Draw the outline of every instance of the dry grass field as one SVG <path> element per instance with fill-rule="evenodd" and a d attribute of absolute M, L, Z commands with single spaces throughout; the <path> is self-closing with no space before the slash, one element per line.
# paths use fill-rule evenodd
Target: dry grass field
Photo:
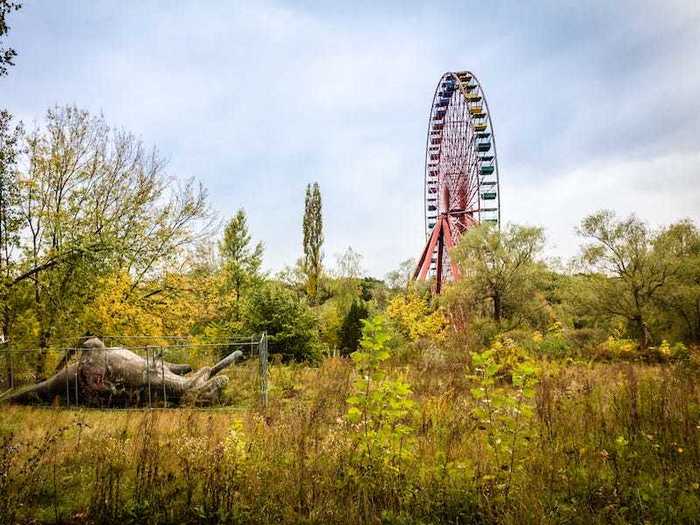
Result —
<path fill-rule="evenodd" d="M 388 359 L 382 385 L 400 381 L 411 389 L 369 409 L 363 423 L 349 416 L 358 377 L 351 360 L 327 359 L 317 367 L 278 365 L 271 369 L 271 402 L 265 410 L 256 404 L 252 390 L 243 395 L 239 381 L 237 396 L 246 401 L 230 408 L 109 411 L 4 406 L 0 412 L 0 515 L 5 523 L 216 523 L 697 523 L 700 512 L 700 393 L 696 372 L 686 365 L 598 364 L 559 364 L 541 361 L 532 397 L 519 398 L 517 380 L 499 378 L 491 385 L 470 372 L 462 356 L 413 354 Z M 490 388 L 489 402 L 502 407 L 484 419 L 478 411 L 484 399 L 475 393 L 475 388 Z"/>

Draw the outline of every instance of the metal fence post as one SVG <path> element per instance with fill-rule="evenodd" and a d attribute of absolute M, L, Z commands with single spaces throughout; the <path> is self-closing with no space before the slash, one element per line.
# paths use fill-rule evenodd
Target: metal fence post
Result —
<path fill-rule="evenodd" d="M 267 338 L 266 333 L 263 332 L 258 347 L 259 361 L 260 389 L 261 401 L 263 408 L 266 408 L 268 403 L 268 357 Z"/>
<path fill-rule="evenodd" d="M 78 383 L 79 377 L 78 375 L 80 362 L 80 357 L 81 357 L 78 353 L 78 351 L 82 351 L 83 350 L 76 349 L 75 353 L 76 357 L 75 378 L 74 387 L 75 385 L 75 400 L 76 404 L 79 404 L 79 387 Z"/>
<path fill-rule="evenodd" d="M 164 349 L 161 345 L 160 351 L 161 363 L 161 376 L 163 392 L 163 407 L 167 409 L 167 399 L 166 386 L 164 378 L 164 368 L 165 370 L 164 363 Z"/>
<path fill-rule="evenodd" d="M 147 376 L 148 394 L 148 408 L 151 408 L 151 391 L 150 368 L 150 347 L 146 346 L 146 372 Z"/>
<path fill-rule="evenodd" d="M 65 349 L 66 360 L 64 366 L 66 374 L 66 405 L 69 409 L 70 405 L 70 389 L 69 380 L 68 369 L 70 358 L 70 351 Z"/>
<path fill-rule="evenodd" d="M 8 376 L 7 380 L 9 388 L 12 389 L 14 388 L 14 374 L 12 356 L 12 351 L 9 342 L 4 342 L 4 343 L 7 354 L 7 370 Z"/>

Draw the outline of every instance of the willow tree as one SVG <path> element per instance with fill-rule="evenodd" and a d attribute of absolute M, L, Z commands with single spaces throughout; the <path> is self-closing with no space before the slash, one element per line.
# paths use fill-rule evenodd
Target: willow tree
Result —
<path fill-rule="evenodd" d="M 319 281 L 322 271 L 322 254 L 321 250 L 324 240 L 323 234 L 322 207 L 321 195 L 319 186 L 317 182 L 307 185 L 305 201 L 305 210 L 303 223 L 304 270 L 307 280 L 306 288 L 308 297 L 312 303 L 317 302 L 318 298 Z"/>
<path fill-rule="evenodd" d="M 678 279 L 684 257 L 689 255 L 682 247 L 685 238 L 691 236 L 681 235 L 686 228 L 673 227 L 659 232 L 652 231 L 646 223 L 633 216 L 619 220 L 612 211 L 604 210 L 585 217 L 578 230 L 579 234 L 589 241 L 583 246 L 581 259 L 590 274 L 586 288 L 581 294 L 590 310 L 605 316 L 625 320 L 638 340 L 641 348 L 646 348 L 653 341 L 649 322 L 654 316 L 655 305 L 662 300 L 670 284 Z M 694 307 L 692 298 L 689 307 Z"/>
<path fill-rule="evenodd" d="M 655 241 L 655 248 L 674 258 L 676 262 L 673 271 L 661 292 L 656 296 L 655 301 L 661 318 L 666 318 L 667 324 L 679 326 L 678 334 L 687 341 L 693 343 L 700 343 L 700 231 L 696 225 L 688 220 L 683 220 L 664 229 Z"/>
<path fill-rule="evenodd" d="M 509 225 L 501 231 L 491 225 L 485 224 L 470 229 L 462 237 L 459 243 L 450 254 L 459 266 L 464 280 L 460 285 L 466 287 L 466 292 L 477 307 L 489 309 L 494 320 L 499 323 L 506 314 L 510 315 L 521 311 L 529 298 L 533 297 L 537 281 L 543 270 L 543 264 L 537 261 L 544 244 L 543 228 Z"/>

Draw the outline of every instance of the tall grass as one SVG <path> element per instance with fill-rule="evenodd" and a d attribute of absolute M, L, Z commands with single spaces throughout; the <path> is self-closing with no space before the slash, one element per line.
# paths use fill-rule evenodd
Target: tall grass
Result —
<path fill-rule="evenodd" d="M 502 446 L 517 447 L 517 461 L 504 462 L 491 445 L 508 434 L 508 428 L 484 425 L 473 413 L 475 406 L 465 356 L 415 353 L 388 361 L 387 377 L 399 377 L 411 385 L 414 408 L 403 423 L 411 431 L 399 456 L 369 460 L 357 451 L 357 425 L 346 417 L 355 372 L 349 360 L 327 359 L 317 368 L 281 365 L 272 367 L 273 394 L 265 412 L 254 406 L 254 390 L 233 394 L 251 408 L 236 410 L 71 411 L 3 406 L 0 412 L 0 521 L 7 523 L 383 523 L 699 523 L 700 515 L 700 392 L 695 373 L 682 365 L 601 364 L 560 366 L 544 363 L 522 438 Z"/>

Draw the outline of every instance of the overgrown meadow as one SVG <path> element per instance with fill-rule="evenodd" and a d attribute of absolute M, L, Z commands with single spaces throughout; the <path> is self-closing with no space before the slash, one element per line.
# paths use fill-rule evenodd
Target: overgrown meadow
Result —
<path fill-rule="evenodd" d="M 10 136 L 24 147 L 2 180 L 4 231 L 0 253 L 3 349 L 3 390 L 44 379 L 61 370 L 61 351 L 86 335 L 163 338 L 181 337 L 203 346 L 234 337 L 268 335 L 271 355 L 269 404 L 260 403 L 257 363 L 253 360 L 225 371 L 229 381 L 220 406 L 204 409 L 104 410 L 2 405 L 0 412 L 0 522 L 11 523 L 698 523 L 700 514 L 700 393 L 698 388 L 700 320 L 700 232 L 689 220 L 654 230 L 634 216 L 621 219 L 606 210 L 581 220 L 582 254 L 567 267 L 545 260 L 543 228 L 513 225 L 472 227 L 450 254 L 463 275 L 436 297 L 429 283 L 410 282 L 411 260 L 381 280 L 365 275 L 361 255 L 349 247 L 334 263 L 324 262 L 321 193 L 318 185 L 308 185 L 302 222 L 303 258 L 274 276 L 262 270 L 264 247 L 252 240 L 244 210 L 237 211 L 220 233 L 209 219 L 206 192 L 192 183 L 168 195 L 168 181 L 156 156 L 148 156 L 133 135 L 112 132 L 102 119 L 70 107 L 49 111 L 46 127 L 26 136 L 19 127 Z M 215 363 L 205 355 L 189 355 L 195 368 Z"/>
<path fill-rule="evenodd" d="M 109 411 L 6 407 L 0 413 L 1 444 L 0 515 L 5 523 L 54 522 L 145 523 L 696 523 L 700 514 L 700 389 L 696 382 L 700 361 L 693 351 L 674 358 L 658 352 L 654 363 L 628 359 L 610 361 L 548 358 L 546 341 L 560 335 L 531 333 L 526 341 L 500 337 L 489 347 L 470 354 L 447 344 L 441 349 L 395 336 L 393 322 L 376 317 L 365 323 L 361 348 L 349 358 L 328 357 L 315 366 L 281 363 L 272 366 L 270 404 L 265 408 L 258 403 L 253 362 L 231 371 L 230 406 L 206 410 L 189 409 Z"/>

